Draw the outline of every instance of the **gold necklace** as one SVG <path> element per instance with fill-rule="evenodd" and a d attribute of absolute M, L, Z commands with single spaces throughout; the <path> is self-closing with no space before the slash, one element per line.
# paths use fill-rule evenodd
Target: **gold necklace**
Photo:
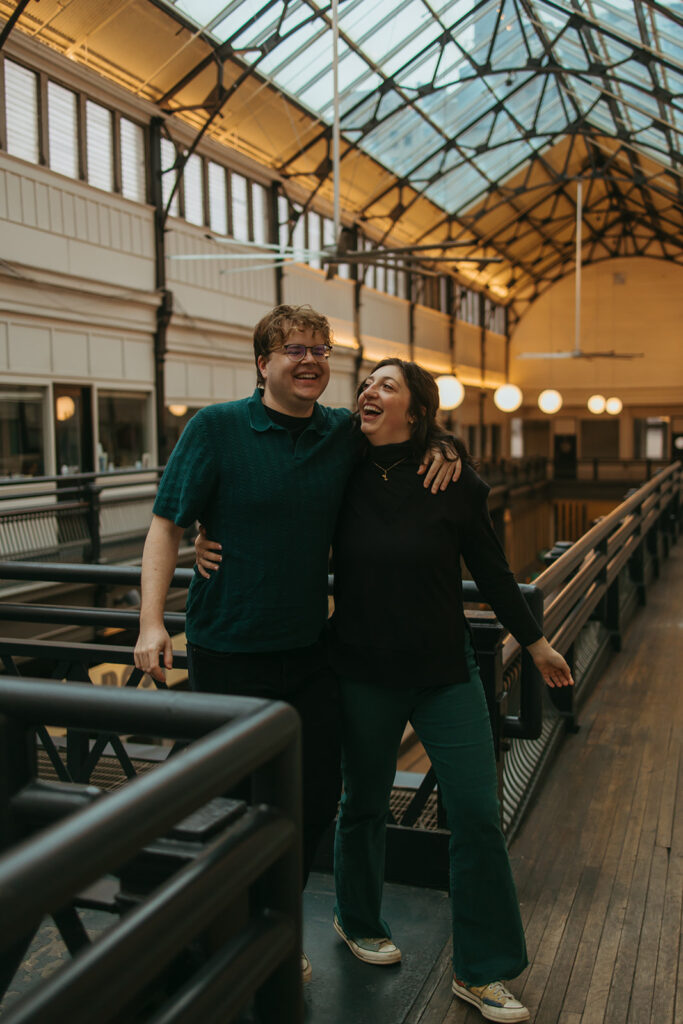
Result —
<path fill-rule="evenodd" d="M 400 459 L 388 467 L 384 467 L 377 463 L 372 460 L 374 465 L 379 469 L 382 475 L 382 479 L 386 482 L 388 482 L 388 473 L 394 468 L 400 464 L 406 461 L 407 456 Z"/>

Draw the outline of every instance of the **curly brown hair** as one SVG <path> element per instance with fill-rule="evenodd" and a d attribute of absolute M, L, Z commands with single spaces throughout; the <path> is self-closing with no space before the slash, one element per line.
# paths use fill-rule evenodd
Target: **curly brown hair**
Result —
<path fill-rule="evenodd" d="M 332 347 L 333 341 L 332 329 L 327 318 L 308 305 L 292 305 L 282 304 L 275 307 L 258 322 L 254 330 L 253 341 L 254 356 L 257 374 L 257 387 L 263 388 L 266 384 L 258 366 L 258 360 L 261 355 L 266 358 L 275 350 L 283 346 L 293 330 L 309 330 L 320 335 L 323 343 Z"/>

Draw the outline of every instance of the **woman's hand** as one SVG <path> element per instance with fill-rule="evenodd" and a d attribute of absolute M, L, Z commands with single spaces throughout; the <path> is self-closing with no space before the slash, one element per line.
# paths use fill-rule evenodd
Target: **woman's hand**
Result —
<path fill-rule="evenodd" d="M 199 572 L 204 578 L 209 579 L 211 571 L 217 571 L 223 558 L 220 554 L 222 546 L 219 542 L 210 541 L 207 537 L 205 528 L 200 524 L 198 533 L 194 542 L 196 558 L 196 564 Z"/>
<path fill-rule="evenodd" d="M 541 674 L 546 684 L 551 687 L 560 687 L 574 685 L 574 680 L 568 665 L 563 656 L 550 645 L 546 638 L 544 636 L 527 648 L 538 670 Z"/>
<path fill-rule="evenodd" d="M 444 455 L 440 447 L 436 445 L 427 451 L 418 470 L 418 474 L 426 473 L 424 483 L 425 488 L 431 487 L 432 494 L 436 494 L 441 490 L 445 490 L 451 482 L 456 482 L 461 474 L 462 462 L 457 451 L 452 445 L 448 444 L 450 453 L 448 457 Z"/>

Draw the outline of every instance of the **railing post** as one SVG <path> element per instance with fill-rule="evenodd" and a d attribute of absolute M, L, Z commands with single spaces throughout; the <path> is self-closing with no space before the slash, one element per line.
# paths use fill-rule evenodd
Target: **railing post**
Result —
<path fill-rule="evenodd" d="M 90 541 L 89 561 L 95 563 L 100 563 L 101 559 L 101 535 L 100 522 L 101 500 L 101 486 L 91 482 L 86 486 L 88 505 L 87 518 Z"/>
<path fill-rule="evenodd" d="M 506 695 L 503 686 L 502 641 L 505 630 L 497 621 L 482 621 L 470 620 L 481 678 L 489 711 L 497 766 L 498 782 L 498 792 L 501 809 L 503 805 L 503 766 L 505 745 L 503 741 L 503 716 L 500 705 Z"/>
<path fill-rule="evenodd" d="M 652 564 L 654 578 L 658 580 L 660 572 L 659 535 L 658 537 L 660 522 L 658 518 L 655 523 L 648 532 L 646 537 L 646 541 Z"/>
<path fill-rule="evenodd" d="M 629 570 L 631 578 L 636 587 L 638 598 L 638 602 L 641 607 L 645 606 L 647 601 L 647 591 L 645 583 L 644 554 L 644 541 L 641 536 L 640 541 L 634 551 L 629 561 Z M 640 534 L 640 527 L 637 533 Z"/>
<path fill-rule="evenodd" d="M 612 646 L 615 651 L 621 651 L 622 644 L 620 614 L 620 579 L 618 573 L 611 585 L 608 587 L 605 604 L 605 625 L 609 632 Z"/>

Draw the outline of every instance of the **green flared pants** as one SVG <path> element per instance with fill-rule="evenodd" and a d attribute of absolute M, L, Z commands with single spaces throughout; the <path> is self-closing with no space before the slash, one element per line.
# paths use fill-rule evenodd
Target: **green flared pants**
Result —
<path fill-rule="evenodd" d="M 392 935 L 381 914 L 385 853 L 385 828 L 399 745 L 406 723 L 410 720 L 431 761 L 439 783 L 451 835 L 449 847 L 454 970 L 458 978 L 474 986 L 516 977 L 527 965 L 526 946 L 514 881 L 500 824 L 496 767 L 487 705 L 472 649 L 468 653 L 470 682 L 429 689 L 396 689 L 341 678 L 343 791 L 335 838 L 336 912 L 346 933 L 355 938 Z"/>

